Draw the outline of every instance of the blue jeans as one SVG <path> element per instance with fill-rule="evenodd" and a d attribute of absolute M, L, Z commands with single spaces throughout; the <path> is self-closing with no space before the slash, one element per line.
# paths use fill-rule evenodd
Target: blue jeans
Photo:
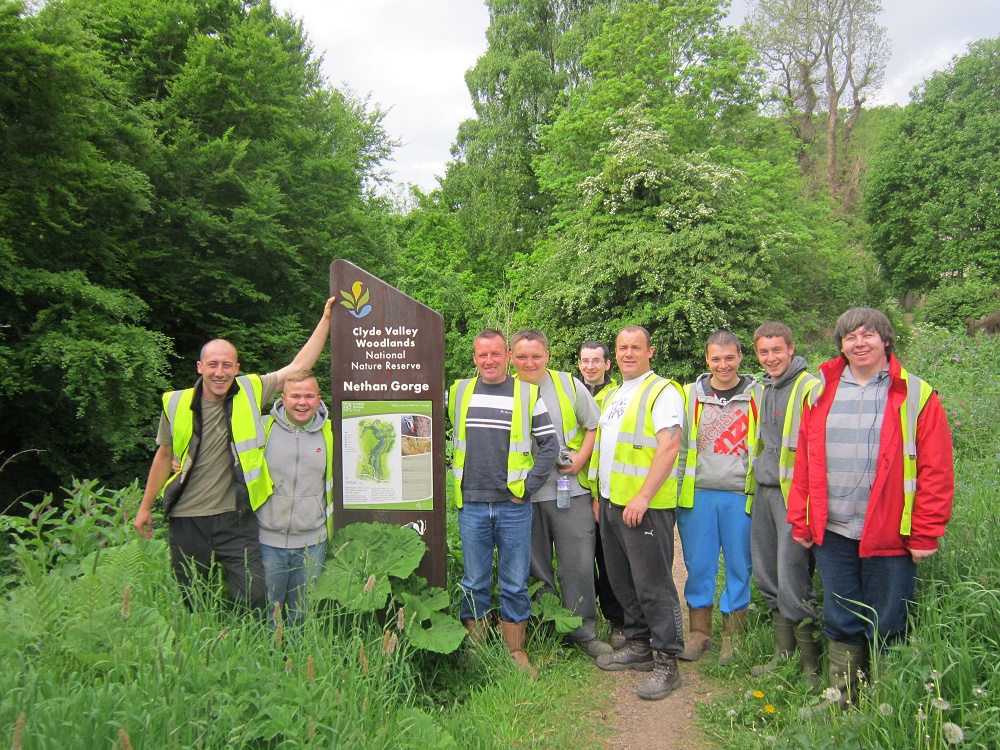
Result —
<path fill-rule="evenodd" d="M 688 575 L 685 587 L 685 599 L 692 608 L 710 607 L 714 604 L 720 548 L 725 560 L 725 587 L 719 599 L 719 609 L 724 615 L 749 607 L 751 587 L 751 518 L 746 512 L 747 496 L 734 492 L 711 490 L 699 490 L 694 493 L 693 508 L 677 508 L 677 525 Z"/>
<path fill-rule="evenodd" d="M 326 540 L 313 546 L 287 549 L 260 544 L 263 561 L 268 607 L 268 623 L 273 629 L 275 625 L 274 616 L 275 603 L 281 605 L 281 610 L 285 624 L 291 626 L 299 625 L 303 621 L 307 608 L 306 591 L 309 583 L 317 578 L 323 570 L 326 546 Z"/>
<path fill-rule="evenodd" d="M 823 545 L 814 545 L 815 557 L 824 590 L 823 616 L 824 620 L 824 633 L 830 640 L 853 645 L 864 645 L 877 639 L 875 646 L 883 648 L 906 631 L 908 602 L 913 599 L 917 567 L 909 554 L 860 558 L 859 553 L 859 542 L 826 530 Z"/>
<path fill-rule="evenodd" d="M 493 569 L 494 549 L 497 555 L 500 614 L 503 621 L 517 623 L 527 620 L 531 612 L 527 583 L 530 566 L 530 547 L 533 510 L 530 502 L 519 503 L 507 502 L 467 502 L 458 511 L 458 521 L 464 564 L 464 574 L 461 584 L 465 593 L 461 605 L 461 619 L 476 620 L 486 618 L 492 606 L 491 589 Z"/>

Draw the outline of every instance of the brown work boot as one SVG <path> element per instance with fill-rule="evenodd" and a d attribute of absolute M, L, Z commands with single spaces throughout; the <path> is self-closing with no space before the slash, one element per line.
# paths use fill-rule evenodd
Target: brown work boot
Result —
<path fill-rule="evenodd" d="M 503 637 L 513 661 L 520 669 L 528 674 L 533 678 L 537 678 L 538 670 L 531 665 L 525 650 L 527 620 L 519 623 L 511 623 L 500 620 Z"/>
<path fill-rule="evenodd" d="M 687 661 L 696 661 L 711 647 L 712 623 L 713 606 L 698 608 L 689 607 L 689 634 L 685 640 L 685 648 L 678 658 Z"/>
<path fill-rule="evenodd" d="M 734 611 L 730 614 L 723 614 L 723 630 L 720 644 L 719 665 L 725 665 L 731 663 L 735 655 L 737 644 L 744 629 L 747 613 L 746 609 Z"/>
<path fill-rule="evenodd" d="M 776 609 L 771 611 L 775 645 L 772 660 L 762 665 L 758 665 L 751 668 L 751 675 L 759 677 L 768 672 L 774 671 L 781 663 L 789 658 L 796 648 L 796 636 L 794 624 L 782 616 L 779 611 Z"/>
<path fill-rule="evenodd" d="M 638 687 L 637 694 L 640 698 L 648 700 L 659 700 L 665 698 L 673 691 L 681 686 L 681 681 L 677 656 L 658 651 L 653 651 L 653 668 L 651 676 Z"/>

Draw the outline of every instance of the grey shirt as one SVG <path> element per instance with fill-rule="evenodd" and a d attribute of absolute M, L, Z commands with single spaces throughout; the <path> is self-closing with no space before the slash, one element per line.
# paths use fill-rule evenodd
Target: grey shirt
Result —
<path fill-rule="evenodd" d="M 851 539 L 860 539 L 871 491 L 876 472 L 881 428 L 887 403 L 890 381 L 887 368 L 863 386 L 859 385 L 848 366 L 842 373 L 826 423 L 826 444 L 828 511 L 827 530 Z"/>
<path fill-rule="evenodd" d="M 584 383 L 573 377 L 576 388 L 576 421 L 581 431 L 596 430 L 600 416 L 600 410 Z M 541 399 L 544 401 L 557 437 L 560 452 L 566 447 L 562 428 L 563 422 L 561 408 L 553 379 L 547 372 L 546 377 L 539 385 Z M 560 474 L 557 467 L 549 475 L 544 485 L 532 495 L 532 502 L 552 501 L 556 499 L 558 477 L 565 476 Z M 581 486 L 577 475 L 567 475 L 570 481 L 570 496 L 576 496 L 586 494 L 592 494 L 590 490 Z M 533 443 L 533 453 L 537 455 L 537 445 Z M 581 471 L 587 473 L 586 465 Z"/>
<path fill-rule="evenodd" d="M 764 388 L 758 416 L 760 431 L 761 452 L 753 461 L 755 478 L 759 485 L 778 487 L 780 483 L 779 462 L 782 443 L 782 433 L 787 411 L 793 406 L 789 401 L 793 385 L 800 374 L 806 370 L 807 362 L 804 357 L 795 356 L 782 376 L 773 382 L 769 375 L 763 375 L 762 381 Z"/>

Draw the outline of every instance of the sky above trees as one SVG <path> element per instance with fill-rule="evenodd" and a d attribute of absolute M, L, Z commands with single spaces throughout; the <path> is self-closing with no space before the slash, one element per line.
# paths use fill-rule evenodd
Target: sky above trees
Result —
<path fill-rule="evenodd" d="M 390 109 L 385 126 L 402 143 L 391 166 L 398 181 L 415 183 L 425 190 L 436 188 L 435 175 L 442 175 L 459 122 L 474 115 L 463 75 L 486 49 L 485 30 L 490 20 L 485 5 L 469 0 L 436 0 L 424 4 L 408 0 L 370 0 L 364 4 L 339 0 L 275 0 L 276 7 L 290 11 L 303 20 L 307 32 L 318 52 L 325 53 L 324 71 L 335 86 L 345 82 L 360 95 L 371 93 L 373 100 Z M 894 46 L 880 103 L 907 103 L 910 90 L 936 69 L 940 69 L 975 40 L 1000 35 L 1000 4 L 994 0 L 884 0 L 882 21 Z M 730 20 L 737 24 L 746 12 L 747 0 L 734 0 Z"/>

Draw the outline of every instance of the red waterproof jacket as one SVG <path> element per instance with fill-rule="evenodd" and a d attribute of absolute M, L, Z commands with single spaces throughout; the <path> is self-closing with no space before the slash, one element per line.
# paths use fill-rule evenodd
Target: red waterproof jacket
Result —
<path fill-rule="evenodd" d="M 903 536 L 900 531 L 904 502 L 902 434 L 899 410 L 906 397 L 906 384 L 900 375 L 900 363 L 890 354 L 889 367 L 890 384 L 887 406 L 882 424 L 876 470 L 861 536 L 859 552 L 861 557 L 902 555 L 911 550 L 935 550 L 951 516 L 954 491 L 954 474 L 951 436 L 944 409 L 936 393 L 930 396 L 917 421 L 917 488 L 913 506 L 911 535 Z M 822 544 L 827 522 L 826 422 L 841 376 L 848 363 L 842 356 L 821 365 L 820 370 L 825 386 L 816 404 L 804 408 L 786 519 L 793 527 L 793 536 Z"/>

